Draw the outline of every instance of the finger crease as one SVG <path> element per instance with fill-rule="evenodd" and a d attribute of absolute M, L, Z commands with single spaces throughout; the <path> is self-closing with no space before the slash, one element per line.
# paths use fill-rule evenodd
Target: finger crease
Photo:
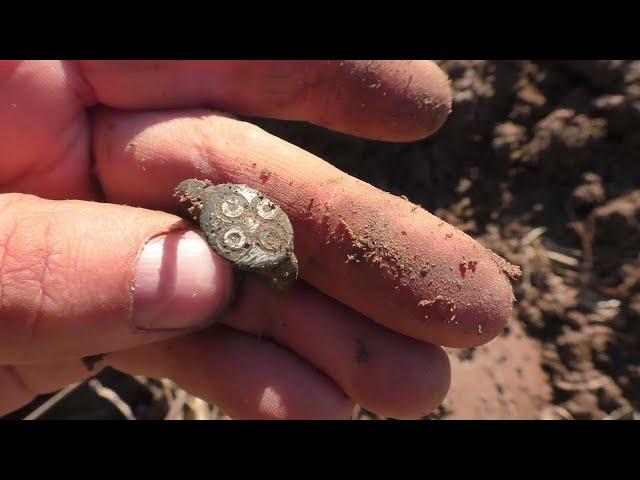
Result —
<path fill-rule="evenodd" d="M 70 85 L 76 95 L 82 102 L 86 106 L 92 106 L 98 104 L 98 98 L 94 87 L 85 75 L 85 73 L 80 62 L 79 61 L 68 61 L 64 61 L 65 65 L 72 67 L 73 73 L 77 81 L 78 85 Z"/>
<path fill-rule="evenodd" d="M 38 395 L 25 381 L 18 371 L 16 367 L 11 365 L 7 365 L 2 367 L 8 375 L 13 381 L 14 384 L 18 389 L 20 391 L 30 398 L 34 398 Z"/>
<path fill-rule="evenodd" d="M 35 338 L 37 334 L 37 330 L 44 315 L 44 301 L 51 296 L 46 292 L 46 284 L 48 275 L 50 272 L 50 260 L 53 254 L 53 250 L 51 242 L 51 226 L 49 222 L 45 228 L 44 237 L 45 235 L 43 260 L 42 262 L 43 266 L 38 279 L 40 288 L 37 303 L 38 305 L 35 311 L 34 317 L 29 324 L 31 336 L 31 338 Z"/>
<path fill-rule="evenodd" d="M 54 172 L 58 169 L 67 166 L 65 160 L 72 158 L 69 154 L 72 149 L 78 144 L 83 133 L 81 128 L 73 128 L 72 124 L 76 121 L 76 117 L 68 124 L 64 124 L 61 130 L 52 134 L 58 139 L 62 138 L 65 143 L 59 155 L 43 155 L 40 157 L 46 160 L 37 162 L 24 171 L 12 177 L 5 180 L 4 185 L 15 185 L 28 180 L 33 177 L 42 178 Z M 83 110 L 81 115 L 85 115 Z M 69 131 L 72 133 L 65 135 Z"/>
<path fill-rule="evenodd" d="M 0 311 L 2 310 L 4 295 L 5 286 L 4 281 L 4 276 L 5 266 L 8 254 L 10 239 L 14 236 L 17 229 L 17 223 L 14 218 L 11 228 L 6 235 L 0 242 Z M 5 204 L 3 210 L 4 211 L 9 206 Z M 9 203 L 14 203 L 12 202 L 6 202 Z"/>

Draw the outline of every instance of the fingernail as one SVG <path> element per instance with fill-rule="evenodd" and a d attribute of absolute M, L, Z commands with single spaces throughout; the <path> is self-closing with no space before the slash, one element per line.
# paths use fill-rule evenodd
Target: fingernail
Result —
<path fill-rule="evenodd" d="M 138 261 L 136 279 L 134 285 L 131 317 L 135 328 L 142 330 L 165 330 L 188 329 L 206 325 L 214 320 L 216 315 L 225 305 L 231 293 L 232 279 L 231 266 L 212 251 L 204 239 L 195 231 L 176 231 L 151 239 L 144 247 Z"/>

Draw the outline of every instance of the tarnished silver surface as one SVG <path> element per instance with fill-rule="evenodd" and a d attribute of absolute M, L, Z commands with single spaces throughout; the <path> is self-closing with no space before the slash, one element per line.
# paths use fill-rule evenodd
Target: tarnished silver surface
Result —
<path fill-rule="evenodd" d="M 283 210 L 260 192 L 243 184 L 228 184 L 214 185 L 207 181 L 185 180 L 176 187 L 176 194 L 194 219 L 199 222 L 210 246 L 221 256 L 232 263 L 238 269 L 257 273 L 267 276 L 276 288 L 283 289 L 295 282 L 298 270 L 297 261 L 293 252 L 293 227 Z"/>

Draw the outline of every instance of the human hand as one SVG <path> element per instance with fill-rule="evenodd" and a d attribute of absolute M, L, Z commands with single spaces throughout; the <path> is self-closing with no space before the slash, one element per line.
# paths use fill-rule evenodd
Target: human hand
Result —
<path fill-rule="evenodd" d="M 445 120 L 452 102 L 446 77 L 433 62 L 140 61 L 8 61 L 0 63 L 0 354 L 0 414 L 14 410 L 37 396 L 91 375 L 81 357 L 107 353 L 99 364 L 134 374 L 171 378 L 187 390 L 218 405 L 233 418 L 349 418 L 354 402 L 387 417 L 414 418 L 427 414 L 443 400 L 450 382 L 449 362 L 441 346 L 467 347 L 486 343 L 502 330 L 512 306 L 512 292 L 507 276 L 513 268 L 458 230 L 418 207 L 347 175 L 314 156 L 224 112 L 311 122 L 335 130 L 377 140 L 410 142 L 435 132 Z M 293 224 L 301 280 L 286 293 L 276 294 L 258 278 L 247 278 L 235 289 L 231 267 L 213 252 L 192 225 L 169 212 L 180 213 L 172 189 L 184 178 L 207 178 L 216 183 L 244 183 L 262 191 L 286 211 Z"/>

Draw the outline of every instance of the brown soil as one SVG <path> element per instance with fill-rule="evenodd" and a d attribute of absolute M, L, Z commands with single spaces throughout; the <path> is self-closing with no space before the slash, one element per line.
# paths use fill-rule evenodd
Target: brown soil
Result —
<path fill-rule="evenodd" d="M 454 92 L 453 112 L 441 131 L 421 142 L 397 144 L 369 141 L 326 131 L 310 125 L 251 119 L 260 126 L 324 158 L 346 172 L 394 194 L 402 195 L 456 226 L 522 269 L 522 278 L 515 283 L 516 306 L 510 324 L 500 336 L 487 345 L 473 349 L 449 350 L 453 369 L 453 386 L 442 407 L 429 418 L 478 418 L 566 419 L 639 418 L 640 400 L 640 61 L 441 61 L 440 66 L 449 74 Z M 474 271 L 473 258 L 460 262 L 461 274 Z M 356 262 L 363 253 L 357 248 L 345 261 Z M 372 414 L 360 410 L 359 418 L 371 418 Z"/>
<path fill-rule="evenodd" d="M 417 143 L 396 144 L 368 141 L 330 132 L 309 125 L 257 120 L 262 127 L 316 154 L 345 171 L 396 195 L 402 195 L 456 226 L 523 269 L 523 278 L 514 284 L 517 301 L 510 327 L 491 344 L 474 349 L 450 351 L 453 368 L 453 384 L 448 398 L 434 418 L 574 418 L 578 419 L 631 418 L 640 408 L 640 61 L 441 61 L 440 66 L 450 75 L 454 96 L 453 112 L 443 128 L 431 138 Z M 473 268 L 473 261 L 460 263 L 461 274 Z"/>

